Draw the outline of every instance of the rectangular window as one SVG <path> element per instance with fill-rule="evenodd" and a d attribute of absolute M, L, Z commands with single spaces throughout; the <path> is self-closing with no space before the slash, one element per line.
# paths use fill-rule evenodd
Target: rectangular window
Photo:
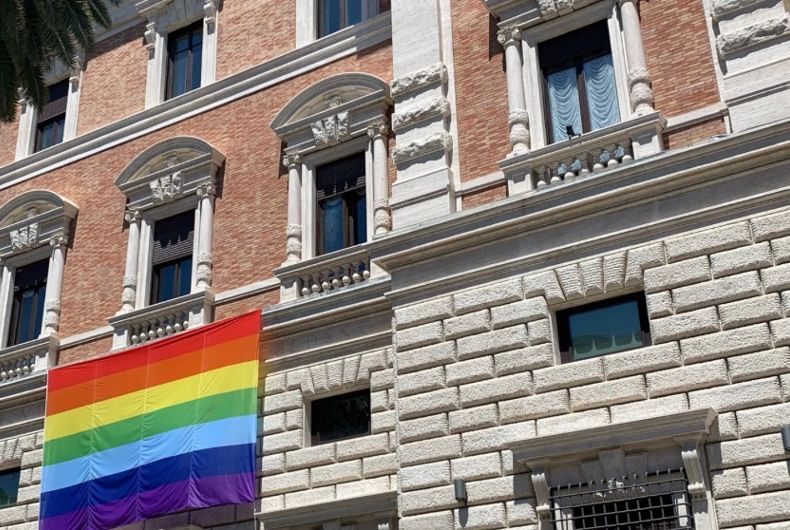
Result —
<path fill-rule="evenodd" d="M 560 349 L 563 362 L 570 362 L 651 345 L 645 297 L 643 293 L 637 293 L 557 312 L 557 321 Z"/>
<path fill-rule="evenodd" d="M 19 467 L 18 468 L 0 471 L 0 507 L 10 506 L 16 504 L 17 500 L 20 476 L 20 471 Z"/>
<path fill-rule="evenodd" d="M 367 238 L 365 182 L 365 156 L 363 152 L 349 157 L 317 167 L 316 171 L 317 225 L 317 255 L 335 251 L 364 242 Z"/>
<path fill-rule="evenodd" d="M 314 445 L 366 435 L 370 433 L 370 391 L 366 389 L 359 391 L 320 399 L 312 402 L 310 406 L 311 440 Z"/>
<path fill-rule="evenodd" d="M 168 53 L 168 64 L 166 90 L 166 99 L 173 98 L 200 87 L 201 81 L 202 48 L 203 32 L 203 20 L 169 34 L 167 43 Z"/>
<path fill-rule="evenodd" d="M 605 529 L 610 530 L 682 530 L 694 528 L 694 519 L 687 487 L 687 481 L 683 469 L 649 473 L 645 476 L 620 477 L 593 482 L 551 488 L 550 493 L 552 523 L 555 530 Z"/>
<path fill-rule="evenodd" d="M 37 338 L 41 332 L 45 301 L 45 297 L 49 260 L 45 259 L 34 263 L 16 268 L 14 276 L 14 286 L 8 342 L 8 346 L 14 346 Z"/>
<path fill-rule="evenodd" d="M 539 44 L 538 49 L 540 66 L 544 77 L 546 120 L 548 127 L 548 136 L 553 144 L 567 139 L 572 135 L 576 135 L 606 127 L 619 122 L 620 116 L 607 21 L 601 21 Z"/>
<path fill-rule="evenodd" d="M 38 114 L 37 123 L 35 147 L 36 152 L 63 142 L 67 100 L 68 100 L 69 84 L 69 80 L 64 80 L 48 87 L 48 101 Z"/>
<path fill-rule="evenodd" d="M 150 303 L 154 304 L 185 295 L 191 292 L 194 227 L 194 211 L 190 210 L 172 217 L 157 221 L 154 226 L 154 236 L 152 258 L 152 273 Z"/>
<path fill-rule="evenodd" d="M 378 14 L 389 10 L 389 0 L 318 0 L 318 38 L 323 37 L 372 17 Z"/>

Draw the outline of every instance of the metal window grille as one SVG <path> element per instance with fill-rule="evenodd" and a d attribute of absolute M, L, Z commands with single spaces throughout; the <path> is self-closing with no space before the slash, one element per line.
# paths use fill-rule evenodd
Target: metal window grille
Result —
<path fill-rule="evenodd" d="M 693 514 L 687 487 L 688 483 L 684 470 L 680 468 L 621 478 L 573 484 L 550 488 L 551 522 L 555 530 L 681 530 L 694 528 Z"/>

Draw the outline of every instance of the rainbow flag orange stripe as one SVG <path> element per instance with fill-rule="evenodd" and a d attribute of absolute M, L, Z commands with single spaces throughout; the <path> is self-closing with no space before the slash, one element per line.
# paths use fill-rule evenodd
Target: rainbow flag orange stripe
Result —
<path fill-rule="evenodd" d="M 49 372 L 41 492 L 40 529 L 69 529 L 104 530 L 188 509 L 252 502 L 255 496 L 255 454 L 260 314 L 259 310 L 101 358 L 55 368 Z"/>

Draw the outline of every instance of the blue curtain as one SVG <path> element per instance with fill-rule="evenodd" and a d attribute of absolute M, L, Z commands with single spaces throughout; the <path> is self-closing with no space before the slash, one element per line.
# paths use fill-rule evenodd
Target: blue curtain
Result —
<path fill-rule="evenodd" d="M 612 58 L 611 53 L 603 56 L 584 62 L 583 67 L 585 79 L 591 130 L 603 128 L 619 122 L 620 118 Z"/>
<path fill-rule="evenodd" d="M 547 75 L 549 114 L 551 122 L 552 142 L 559 142 L 567 139 L 566 127 L 570 124 L 577 135 L 582 133 L 582 124 L 576 72 L 576 68 L 572 67 L 567 69 L 555 72 Z"/>
<path fill-rule="evenodd" d="M 327 253 L 342 249 L 345 245 L 344 236 L 344 205 L 343 196 L 337 197 L 325 200 L 321 203 L 323 219 L 322 218 L 323 238 L 322 253 Z"/>

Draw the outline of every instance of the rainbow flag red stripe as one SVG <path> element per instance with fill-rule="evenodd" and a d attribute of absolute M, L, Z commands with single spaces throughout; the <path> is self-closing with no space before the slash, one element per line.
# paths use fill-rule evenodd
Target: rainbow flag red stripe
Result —
<path fill-rule="evenodd" d="M 260 313 L 256 311 L 101 358 L 51 369 L 48 378 L 40 515 L 41 530 L 67 529 L 104 530 L 180 511 L 222 505 L 254 502 L 255 495 L 255 455 Z"/>

